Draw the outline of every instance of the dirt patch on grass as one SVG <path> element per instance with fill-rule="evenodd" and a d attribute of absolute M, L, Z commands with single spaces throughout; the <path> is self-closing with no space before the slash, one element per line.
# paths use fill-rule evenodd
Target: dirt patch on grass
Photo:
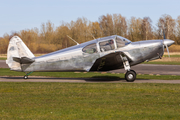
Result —
<path fill-rule="evenodd" d="M 170 57 L 172 58 L 167 57 L 163 57 L 162 59 L 155 60 L 153 61 L 158 61 L 171 62 L 175 61 L 176 62 L 180 62 L 180 57 Z"/>

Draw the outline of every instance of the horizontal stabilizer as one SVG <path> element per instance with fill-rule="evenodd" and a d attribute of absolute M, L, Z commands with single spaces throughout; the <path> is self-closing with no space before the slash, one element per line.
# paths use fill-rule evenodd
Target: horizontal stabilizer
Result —
<path fill-rule="evenodd" d="M 21 64 L 29 64 L 34 62 L 35 60 L 25 57 L 17 58 L 19 57 L 13 57 L 13 60 Z"/>

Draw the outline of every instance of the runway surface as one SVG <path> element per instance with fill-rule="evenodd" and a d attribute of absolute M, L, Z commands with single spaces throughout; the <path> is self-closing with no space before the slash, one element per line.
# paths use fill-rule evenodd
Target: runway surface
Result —
<path fill-rule="evenodd" d="M 29 76 L 29 78 L 28 80 L 24 80 L 21 75 L 21 77 L 0 77 L 0 82 L 103 82 L 118 83 L 127 82 L 123 79 L 117 80 L 111 80 L 98 78 L 98 79 L 91 78 L 87 79 L 77 78 L 78 79 L 74 78 L 71 79 L 67 78 L 53 78 L 43 77 Z M 163 65 L 145 64 L 138 64 L 140 65 L 132 66 L 131 69 L 135 70 L 137 74 L 151 74 L 158 75 L 180 75 L 180 65 Z M 137 80 L 133 83 L 173 83 L 175 84 L 180 83 L 180 80 L 141 80 L 135 79 Z M 9 67 L 5 64 L 5 60 L 0 60 L 0 68 L 7 68 Z M 109 72 L 116 73 L 123 73 L 127 72 L 123 69 L 118 69 L 120 70 L 115 70 Z"/>
<path fill-rule="evenodd" d="M 30 76 L 29 79 L 25 80 L 21 77 L 0 77 L 0 82 L 59 82 L 76 83 L 167 83 L 176 84 L 180 84 L 180 80 L 142 80 L 138 79 L 133 82 L 127 82 L 123 79 L 117 80 L 108 79 L 100 78 L 76 78 L 78 79 L 74 78 L 56 78 L 44 77 Z"/>
<path fill-rule="evenodd" d="M 8 66 L 5 61 L 6 60 L 0 60 L 0 68 L 8 68 Z"/>

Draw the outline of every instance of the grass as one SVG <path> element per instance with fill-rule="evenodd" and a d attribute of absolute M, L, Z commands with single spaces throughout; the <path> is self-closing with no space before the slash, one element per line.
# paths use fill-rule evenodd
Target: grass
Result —
<path fill-rule="evenodd" d="M 0 60 L 6 60 L 8 58 L 0 57 Z"/>
<path fill-rule="evenodd" d="M 155 64 L 168 65 L 180 65 L 180 61 L 150 61 L 148 62 L 143 62 L 143 64 Z"/>
<path fill-rule="evenodd" d="M 171 65 L 180 65 L 180 53 L 171 53 L 170 55 L 170 59 L 167 53 L 164 54 L 166 55 L 163 55 L 162 59 L 159 59 L 147 62 L 143 62 L 143 64 L 156 64 Z"/>
<path fill-rule="evenodd" d="M 34 72 L 29 76 L 44 76 L 49 77 L 66 78 L 106 78 L 114 80 L 114 79 L 116 80 L 120 79 L 124 79 L 124 74 L 122 73 L 113 74 L 111 73 L 106 73 L 90 72 L 77 72 L 79 73 L 75 72 Z M 149 75 L 143 74 L 141 75 L 137 75 L 137 79 L 151 79 L 168 80 L 180 80 L 180 76 L 170 75 Z M 22 76 L 22 77 L 26 74 L 22 72 L 11 71 L 7 68 L 0 68 L 0 76 Z"/>
<path fill-rule="evenodd" d="M 120 77 L 124 78 L 124 74 L 118 74 L 114 75 L 116 74 L 106 73 L 90 72 L 34 72 L 29 76 L 41 76 L 52 77 L 67 78 L 106 78 L 119 79 Z M 10 71 L 8 68 L 0 68 L 0 76 L 23 76 L 26 74 L 23 72 Z"/>
<path fill-rule="evenodd" d="M 175 44 L 171 45 L 170 47 L 168 47 L 170 52 L 179 52 L 180 50 L 180 46 L 179 48 L 180 45 L 176 45 Z M 163 51 L 168 51 L 166 49 Z"/>
<path fill-rule="evenodd" d="M 61 83 L 11 83 L 1 82 L 0 87 L 0 119 L 4 120 L 17 119 L 15 120 L 22 119 L 56 119 L 87 119 L 91 120 L 98 119 L 102 120 L 106 119 L 125 120 L 131 119 L 136 120 L 145 119 L 149 120 L 156 119 L 166 120 L 167 119 L 180 119 L 179 113 L 180 111 L 180 96 L 179 98 L 180 84 L 150 84 L 146 83 L 142 84 L 122 83 Z"/>
<path fill-rule="evenodd" d="M 172 58 L 175 57 L 180 57 L 180 55 L 170 55 L 171 58 L 172 56 Z M 168 55 L 163 55 L 163 57 L 170 57 Z"/>
<path fill-rule="evenodd" d="M 161 58 L 163 59 L 152 60 L 154 61 L 145 62 L 142 64 L 160 64 L 173 65 L 180 65 L 180 57 L 170 57 L 172 58 L 166 57 Z"/>

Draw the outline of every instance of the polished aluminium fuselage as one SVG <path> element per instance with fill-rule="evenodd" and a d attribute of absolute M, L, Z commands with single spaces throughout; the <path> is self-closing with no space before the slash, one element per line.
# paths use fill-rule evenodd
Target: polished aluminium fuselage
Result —
<path fill-rule="evenodd" d="M 163 44 L 164 40 L 150 40 L 144 41 L 132 42 L 120 48 L 117 48 L 116 41 L 115 43 L 114 41 L 115 47 L 115 48 L 116 49 L 103 52 L 100 51 L 99 42 L 105 41 L 109 39 L 113 39 L 115 41 L 115 36 L 109 36 L 111 37 L 107 37 L 101 38 L 87 42 L 74 46 L 54 52 L 38 57 L 34 57 L 35 62 L 31 64 L 26 64 L 22 65 L 22 71 L 26 72 L 31 71 L 106 71 L 110 70 L 124 68 L 123 63 L 121 58 L 120 55 L 126 56 L 131 66 L 147 61 L 161 58 L 163 56 L 164 50 L 164 46 Z M 82 51 L 84 47 L 88 45 L 95 43 L 97 47 L 97 52 L 92 54 L 85 53 Z"/>

